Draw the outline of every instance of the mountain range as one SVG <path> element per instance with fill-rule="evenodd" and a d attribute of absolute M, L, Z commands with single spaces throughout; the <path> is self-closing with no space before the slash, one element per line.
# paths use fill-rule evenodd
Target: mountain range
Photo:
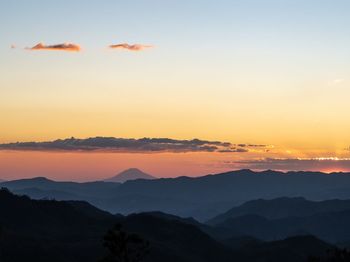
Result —
<path fill-rule="evenodd" d="M 221 229 L 226 235 L 239 236 L 250 236 L 258 239 L 267 240 L 281 239 L 297 235 L 313 235 L 325 241 L 337 244 L 350 241 L 350 227 L 347 225 L 350 220 L 350 200 L 309 201 L 303 198 L 288 198 L 284 197 L 270 200 L 263 200 L 261 199 L 247 202 L 240 206 L 231 209 L 209 220 L 207 224 Z"/>
<path fill-rule="evenodd" d="M 220 174 L 192 178 L 188 177 L 166 178 L 147 180 L 143 179 L 131 180 L 121 183 L 100 181 L 83 183 L 69 182 L 58 182 L 42 178 L 37 178 L 2 182 L 0 186 L 5 187 L 18 194 L 27 195 L 36 199 L 47 198 L 61 200 L 85 200 L 97 207 L 112 213 L 128 214 L 137 212 L 160 211 L 184 217 L 193 217 L 200 221 L 206 221 L 232 208 L 251 200 L 260 199 L 270 199 L 282 197 L 303 197 L 307 199 L 317 201 L 331 199 L 350 199 L 350 173 L 338 173 L 328 174 L 317 172 L 291 172 L 285 173 L 273 171 L 254 172 L 250 170 L 239 170 Z"/>
<path fill-rule="evenodd" d="M 83 262 L 96 261 L 105 256 L 107 250 L 103 248 L 102 239 L 106 232 L 116 224 L 120 224 L 125 232 L 131 232 L 138 235 L 150 244 L 149 252 L 143 261 L 148 262 L 168 261 L 173 262 L 210 262 L 243 261 L 251 262 L 266 261 L 284 261 L 288 262 L 305 261 L 311 256 L 325 256 L 327 251 L 336 247 L 313 236 L 297 236 L 270 242 L 258 240 L 253 237 L 232 237 L 221 240 L 202 230 L 201 225 L 205 228 L 210 227 L 212 231 L 221 229 L 211 226 L 206 226 L 192 219 L 185 219 L 159 212 L 132 214 L 127 216 L 115 215 L 100 210 L 82 201 L 33 200 L 26 196 L 17 196 L 2 188 L 0 192 L 0 248 L 0 260 L 5 262 L 30 261 L 49 261 L 72 261 Z"/>
<path fill-rule="evenodd" d="M 256 215 L 247 215 L 228 219 L 220 223 L 215 225 L 225 230 L 235 236 L 243 236 L 248 235 L 260 239 L 268 241 L 277 239 L 281 239 L 292 236 L 301 235 L 313 235 L 325 241 L 336 244 L 350 241 L 350 229 L 349 225 L 350 217 L 350 210 L 345 210 L 343 211 L 322 213 L 304 217 L 287 217 L 279 219 L 269 219 Z"/>
<path fill-rule="evenodd" d="M 350 200 L 341 200 L 337 199 L 320 201 L 309 201 L 302 197 L 294 197 L 292 198 L 284 197 L 269 200 L 261 199 L 249 201 L 239 206 L 234 207 L 226 212 L 211 219 L 206 223 L 214 225 L 224 222 L 226 220 L 238 217 L 250 215 L 255 215 L 269 219 L 278 219 L 290 217 L 303 217 L 315 215 L 317 214 L 350 210 Z"/>

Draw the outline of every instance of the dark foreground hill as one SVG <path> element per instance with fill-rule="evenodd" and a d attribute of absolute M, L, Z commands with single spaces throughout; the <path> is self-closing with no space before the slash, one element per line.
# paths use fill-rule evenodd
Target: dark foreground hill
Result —
<path fill-rule="evenodd" d="M 127 216 L 115 216 L 95 208 L 87 203 L 78 201 L 32 200 L 27 197 L 16 196 L 6 190 L 0 190 L 0 261 L 4 262 L 31 261 L 65 261 L 85 261 L 96 261 L 108 253 L 102 246 L 102 239 L 108 229 L 112 228 L 116 224 L 120 224 L 126 232 L 135 233 L 150 244 L 149 254 L 141 261 L 150 262 L 161 262 L 165 261 L 174 262 L 196 262 L 257 261 L 305 261 L 310 256 L 323 256 L 332 246 L 313 237 L 299 237 L 274 242 L 250 241 L 246 242 L 246 238 L 222 241 L 216 240 L 201 229 L 201 224 L 192 219 L 186 219 L 158 212 L 135 214 Z M 236 244 L 242 242 L 241 246 Z"/>
<path fill-rule="evenodd" d="M 96 261 L 104 255 L 105 251 L 102 246 L 102 239 L 105 232 L 115 224 L 122 224 L 124 230 L 136 233 L 150 242 L 150 252 L 145 261 L 230 261 L 234 253 L 229 248 L 218 242 L 195 226 L 193 220 L 187 220 L 159 213 L 134 214 L 127 217 L 115 216 L 97 209 L 85 202 L 73 201 L 32 200 L 25 196 L 16 196 L 6 190 L 0 190 L 0 202 L 1 248 L 0 261 Z"/>
<path fill-rule="evenodd" d="M 31 196 L 38 199 L 43 198 L 52 198 L 60 200 L 69 199 L 79 199 L 87 201 L 95 206 L 113 213 L 129 214 L 136 212 L 160 211 L 186 217 L 190 216 L 203 221 L 207 220 L 233 207 L 255 199 L 271 199 L 281 197 L 304 197 L 309 200 L 344 199 L 350 199 L 350 173 L 341 173 L 327 174 L 316 172 L 292 172 L 284 173 L 272 171 L 256 172 L 248 170 L 239 170 L 225 173 L 194 178 L 184 177 L 148 180 L 141 179 L 129 181 L 122 184 L 103 182 L 78 183 L 68 182 L 57 182 L 41 178 L 37 178 L 30 180 L 21 180 L 6 182 L 1 184 L 14 192 Z"/>
<path fill-rule="evenodd" d="M 101 238 L 106 229 L 114 224 L 114 217 L 108 213 L 99 210 L 84 202 L 42 201 L 35 201 L 24 196 L 22 197 L 16 196 L 5 190 L 0 190 L 0 197 L 1 257 L 0 261 L 90 261 L 91 256 L 97 257 L 102 251 L 102 247 L 98 244 Z"/>
<path fill-rule="evenodd" d="M 243 259 L 242 261 L 255 261 L 278 262 L 285 262 L 308 261 L 312 257 L 325 257 L 331 249 L 332 250 L 334 248 L 325 242 L 318 239 L 312 236 L 307 235 L 303 236 L 298 236 L 270 242 L 263 242 L 259 244 L 247 244 L 241 247 L 240 252 Z"/>
<path fill-rule="evenodd" d="M 122 224 L 126 231 L 135 232 L 151 243 L 151 249 L 146 261 L 227 261 L 232 256 L 230 249 L 221 244 L 190 223 L 182 222 L 180 218 L 175 219 L 171 216 L 155 214 L 137 214 L 126 217 L 113 215 L 97 209 L 85 202 L 71 201 L 33 200 L 27 197 L 14 195 L 6 190 L 0 190 L 0 196 L 1 254 L 0 261 L 96 261 L 104 255 L 105 251 L 102 246 L 103 235 L 117 223 Z"/>

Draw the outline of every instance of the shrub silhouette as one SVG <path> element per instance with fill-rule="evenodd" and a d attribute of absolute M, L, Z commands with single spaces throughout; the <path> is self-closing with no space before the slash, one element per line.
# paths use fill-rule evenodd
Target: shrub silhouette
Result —
<path fill-rule="evenodd" d="M 113 228 L 109 230 L 104 237 L 104 241 L 103 245 L 107 248 L 109 253 L 100 262 L 138 262 L 142 260 L 149 251 L 149 242 L 143 239 L 136 234 L 126 232 L 122 230 L 122 225 L 118 224 Z"/>

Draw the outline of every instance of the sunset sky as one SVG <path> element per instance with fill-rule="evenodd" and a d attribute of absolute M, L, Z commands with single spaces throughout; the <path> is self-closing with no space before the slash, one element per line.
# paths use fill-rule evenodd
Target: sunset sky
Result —
<path fill-rule="evenodd" d="M 211 152 L 207 151 L 167 152 L 92 151 L 15 149 L 7 148 L 0 150 L 0 178 L 11 179 L 22 177 L 45 176 L 59 180 L 87 181 L 108 177 L 128 167 L 136 167 L 160 177 L 170 177 L 182 175 L 194 176 L 240 168 L 292 170 L 350 171 L 350 120 L 350 2 L 346 0 L 219 0 L 215 1 L 199 0 L 71 1 L 12 0 L 0 2 L 0 143 L 56 140 L 73 137 L 82 139 L 95 136 L 139 139 L 145 137 L 184 140 L 198 139 L 239 144 L 265 145 L 259 148 L 251 147 L 243 152 Z"/>

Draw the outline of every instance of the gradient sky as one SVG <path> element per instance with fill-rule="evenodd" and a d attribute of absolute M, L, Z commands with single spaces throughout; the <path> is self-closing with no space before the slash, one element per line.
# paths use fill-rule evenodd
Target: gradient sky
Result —
<path fill-rule="evenodd" d="M 267 158 L 291 160 L 328 158 L 323 166 L 300 165 L 299 169 L 321 169 L 325 171 L 350 170 L 349 132 L 350 90 L 350 2 L 346 0 L 220 0 L 216 1 L 200 0 L 71 1 L 5 0 L 0 2 L 0 143 L 20 141 L 43 141 L 74 136 L 82 138 L 98 136 L 109 136 L 130 138 L 151 137 L 166 137 L 180 139 L 198 138 L 236 143 L 251 143 L 271 145 L 269 152 L 257 152 L 222 154 L 200 153 L 150 154 L 103 154 L 0 151 L 0 178 L 24 177 L 42 175 L 59 179 L 88 180 L 108 176 L 129 166 L 140 167 L 159 176 L 196 175 L 242 167 L 235 162 L 247 161 L 244 167 L 249 167 L 249 160 L 256 169 L 256 161 Z M 81 45 L 81 52 L 70 52 L 47 50 L 26 50 L 41 42 L 50 45 L 68 42 Z M 109 49 L 109 45 L 121 43 L 152 45 L 153 47 L 138 52 Z M 266 161 L 266 167 L 276 168 L 271 161 Z M 39 166 L 42 161 L 46 162 L 45 168 Z"/>

